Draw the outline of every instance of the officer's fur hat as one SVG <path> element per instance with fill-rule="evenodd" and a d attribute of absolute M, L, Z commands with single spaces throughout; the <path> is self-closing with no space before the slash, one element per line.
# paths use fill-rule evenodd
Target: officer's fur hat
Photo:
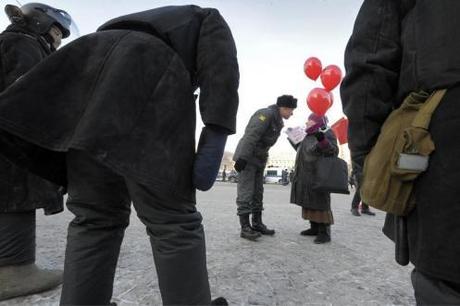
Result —
<path fill-rule="evenodd" d="M 297 106 L 297 99 L 295 98 L 291 95 L 283 95 L 279 97 L 278 96 L 276 105 L 279 107 L 285 107 L 295 109 Z"/>

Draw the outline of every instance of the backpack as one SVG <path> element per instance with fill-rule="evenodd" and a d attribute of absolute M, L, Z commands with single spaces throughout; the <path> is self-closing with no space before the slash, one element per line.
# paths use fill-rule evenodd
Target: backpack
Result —
<path fill-rule="evenodd" d="M 414 181 L 428 166 L 429 155 L 434 151 L 435 147 L 428 129 L 432 115 L 447 90 L 443 89 L 435 91 L 430 95 L 425 92 L 413 92 L 408 95 L 400 107 L 392 112 L 383 124 L 376 143 L 366 158 L 364 163 L 362 183 L 360 187 L 361 198 L 363 202 L 375 208 L 400 216 L 406 216 L 415 206 L 415 199 L 412 193 Z"/>

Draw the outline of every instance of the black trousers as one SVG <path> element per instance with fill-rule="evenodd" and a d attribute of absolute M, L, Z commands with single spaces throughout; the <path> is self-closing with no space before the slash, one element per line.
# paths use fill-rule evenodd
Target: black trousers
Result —
<path fill-rule="evenodd" d="M 139 218 L 146 226 L 151 243 L 163 303 L 167 305 L 203 305 L 210 304 L 210 293 L 206 263 L 205 240 L 201 214 L 196 209 L 195 204 L 159 190 L 140 185 L 115 173 L 82 151 L 70 151 L 67 155 L 68 185 L 68 195 L 67 208 L 76 216 L 69 225 L 64 270 L 64 281 L 61 298 L 61 304 L 82 305 L 107 305 L 111 301 L 115 270 L 125 229 L 129 223 L 131 200 Z"/>
<path fill-rule="evenodd" d="M 460 283 L 454 283 L 448 282 L 435 278 L 429 276 L 414 269 L 411 274 L 411 278 L 414 290 L 417 305 L 460 305 Z"/>
<path fill-rule="evenodd" d="M 35 256 L 36 218 L 35 209 L 29 212 L 9 213 L 0 213 L 0 266 L 27 264 L 35 262 Z"/>

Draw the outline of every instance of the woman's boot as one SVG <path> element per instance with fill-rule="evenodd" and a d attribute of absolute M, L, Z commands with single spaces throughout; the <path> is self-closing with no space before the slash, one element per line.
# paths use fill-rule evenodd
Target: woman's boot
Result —
<path fill-rule="evenodd" d="M 322 223 L 318 223 L 318 234 L 314 241 L 316 244 L 320 244 L 329 242 L 331 241 L 330 230 L 330 225 L 328 224 Z"/>
<path fill-rule="evenodd" d="M 310 222 L 310 229 L 308 229 L 303 231 L 302 230 L 300 234 L 304 236 L 314 236 L 318 235 L 318 223 L 311 221 Z"/>

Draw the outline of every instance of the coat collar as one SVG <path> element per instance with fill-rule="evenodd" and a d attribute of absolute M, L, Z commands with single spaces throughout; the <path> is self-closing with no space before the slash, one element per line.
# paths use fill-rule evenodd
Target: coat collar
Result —
<path fill-rule="evenodd" d="M 41 45 L 43 49 L 47 54 L 51 54 L 52 53 L 51 49 L 49 45 L 44 38 L 40 35 L 27 28 L 27 27 L 15 24 L 11 24 L 5 29 L 3 33 L 10 33 L 21 34 L 35 40 Z"/>
<path fill-rule="evenodd" d="M 278 127 L 279 126 L 281 129 L 284 125 L 284 123 L 279 111 L 279 107 L 275 104 L 271 105 L 267 108 L 271 109 L 274 115 L 274 119 Z"/>

